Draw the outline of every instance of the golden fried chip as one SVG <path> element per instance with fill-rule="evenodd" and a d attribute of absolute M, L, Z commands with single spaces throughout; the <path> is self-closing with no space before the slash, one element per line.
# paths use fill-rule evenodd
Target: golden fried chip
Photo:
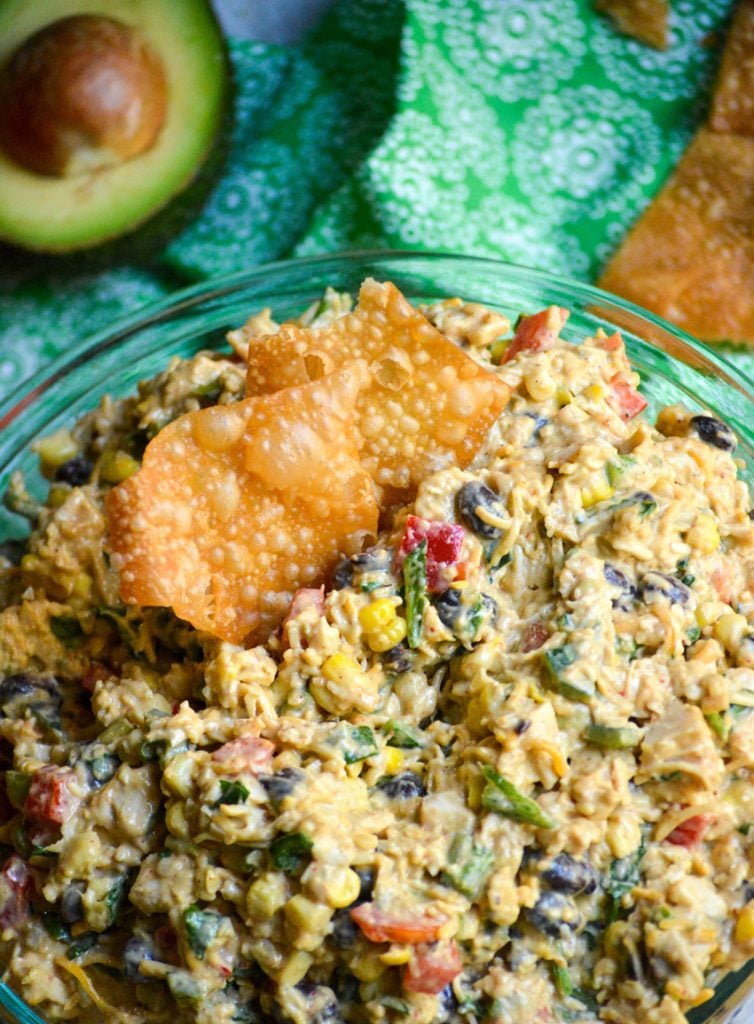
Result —
<path fill-rule="evenodd" d="M 365 534 L 376 531 L 377 509 L 372 482 L 358 461 L 359 438 L 354 419 L 354 402 L 366 374 L 364 364 L 354 363 L 318 381 L 265 396 L 185 414 L 164 428 L 147 447 L 141 470 L 109 493 L 106 502 L 114 566 L 119 570 L 122 599 L 143 605 L 169 606 L 194 626 L 233 642 L 263 637 L 281 621 L 294 589 L 318 583 L 339 553 L 358 551 Z"/>
<path fill-rule="evenodd" d="M 705 341 L 727 340 L 754 343 L 754 138 L 720 134 L 704 129 L 699 132 L 682 157 L 676 171 L 639 220 L 606 269 L 600 281 L 600 286 L 658 313 Z"/>
<path fill-rule="evenodd" d="M 595 8 L 610 15 L 621 32 L 657 49 L 666 49 L 668 42 L 669 5 L 668 0 L 596 0 Z"/>
<path fill-rule="evenodd" d="M 308 329 L 285 323 L 278 332 L 250 345 L 246 394 L 267 394 L 285 386 L 311 381 L 352 359 L 363 358 L 369 364 L 370 380 L 357 399 L 358 427 L 364 440 L 360 460 L 379 487 L 383 503 L 409 500 L 418 483 L 432 472 L 450 465 L 466 466 L 474 456 L 509 398 L 509 388 L 494 374 L 484 369 L 444 336 L 389 283 L 380 284 L 369 278 L 362 286 L 357 309 L 324 328 Z"/>
<path fill-rule="evenodd" d="M 728 34 L 719 76 L 713 99 L 710 124 L 714 131 L 754 136 L 754 0 L 741 0 L 738 5 Z"/>

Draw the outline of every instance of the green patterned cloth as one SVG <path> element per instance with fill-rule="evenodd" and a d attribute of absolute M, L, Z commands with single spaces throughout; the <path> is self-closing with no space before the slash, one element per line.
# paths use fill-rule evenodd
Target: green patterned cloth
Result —
<path fill-rule="evenodd" d="M 494 256 L 590 281 L 665 178 L 704 114 L 731 0 L 674 0 L 670 48 L 660 53 L 618 34 L 607 20 L 593 12 L 591 0 L 342 0 L 301 46 L 290 49 L 252 43 L 230 43 L 237 90 L 230 158 L 211 198 L 194 222 L 142 267 L 119 265 L 102 271 L 76 272 L 76 256 L 52 263 L 0 252 L 0 394 L 16 385 L 75 338 L 111 323 L 115 317 L 186 284 L 274 259 L 351 248 L 427 248 Z M 754 356 L 735 355 L 751 372 Z"/>

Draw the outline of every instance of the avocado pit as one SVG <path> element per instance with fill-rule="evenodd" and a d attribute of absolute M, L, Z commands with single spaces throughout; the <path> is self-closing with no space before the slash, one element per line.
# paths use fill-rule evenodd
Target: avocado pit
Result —
<path fill-rule="evenodd" d="M 0 145 L 8 157 L 22 168 L 46 176 L 69 177 L 128 161 L 153 147 L 165 120 L 168 90 L 161 58 L 137 30 L 113 18 L 96 15 L 75 15 L 55 21 L 32 35 L 12 54 L 0 73 Z"/>

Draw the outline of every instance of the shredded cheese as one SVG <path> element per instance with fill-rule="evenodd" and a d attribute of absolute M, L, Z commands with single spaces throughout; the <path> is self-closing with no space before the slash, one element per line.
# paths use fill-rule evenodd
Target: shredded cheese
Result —
<path fill-rule="evenodd" d="M 54 961 L 57 965 L 65 970 L 73 976 L 90 999 L 103 1013 L 115 1015 L 118 1011 L 118 1008 L 109 1003 L 99 995 L 81 966 L 63 957 L 59 957 Z"/>

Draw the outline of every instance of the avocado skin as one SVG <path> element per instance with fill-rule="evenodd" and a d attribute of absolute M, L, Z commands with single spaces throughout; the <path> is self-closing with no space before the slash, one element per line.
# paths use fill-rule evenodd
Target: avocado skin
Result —
<path fill-rule="evenodd" d="M 201 68 L 212 77 L 212 84 L 218 96 L 210 130 L 205 126 L 203 144 L 185 173 L 177 177 L 171 167 L 168 152 L 159 171 L 167 165 L 164 192 L 152 202 L 124 213 L 118 226 L 113 228 L 94 221 L 76 232 L 77 238 L 70 244 L 61 244 L 55 236 L 45 239 L 43 229 L 36 229 L 34 238 L 24 237 L 22 230 L 5 230 L 0 214 L 0 265 L 13 266 L 14 272 L 22 277 L 52 270 L 64 279 L 69 269 L 71 276 L 102 271 L 125 260 L 131 264 L 154 265 L 155 258 L 168 242 L 197 217 L 220 178 L 229 154 L 232 135 L 235 89 L 228 49 L 209 0 L 135 0 L 148 18 L 151 10 L 166 7 L 186 18 L 199 11 L 210 29 L 205 37 L 191 36 L 196 47 L 204 37 L 207 58 Z M 35 0 L 35 5 L 46 8 L 43 25 L 81 9 L 75 0 Z M 7 162 L 0 161 L 0 206 L 14 207 L 14 183 L 6 174 Z M 25 0 L 0 0 L 0 40 L 3 36 L 5 21 Z M 62 203 L 69 197 L 72 179 L 57 179 Z M 110 0 L 92 0 L 91 7 L 107 14 L 115 7 Z M 142 162 L 137 158 L 120 167 L 132 169 L 135 176 L 142 172 Z M 59 257 L 76 252 L 75 264 L 68 268 Z M 50 181 L 27 171 L 25 175 L 32 182 L 36 179 L 45 187 Z M 169 63 L 170 53 L 161 48 L 161 57 Z M 163 35 L 160 42 L 170 47 L 170 38 Z M 195 126 L 187 124 L 184 131 L 191 132 Z M 87 207 L 82 204 L 82 214 L 87 215 Z M 27 194 L 23 199 L 28 208 Z"/>

